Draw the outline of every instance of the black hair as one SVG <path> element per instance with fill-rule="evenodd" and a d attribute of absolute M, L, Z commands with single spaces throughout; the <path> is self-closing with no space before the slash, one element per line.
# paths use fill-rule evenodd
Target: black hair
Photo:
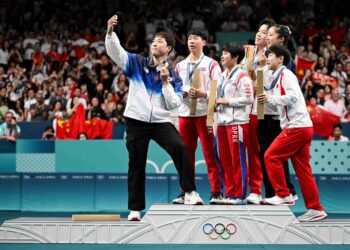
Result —
<path fill-rule="evenodd" d="M 279 57 L 283 56 L 283 65 L 287 65 L 289 63 L 290 59 L 290 53 L 286 47 L 282 45 L 272 45 L 265 53 L 265 54 L 267 58 L 269 54 L 272 53 L 276 55 L 276 57 Z"/>
<path fill-rule="evenodd" d="M 54 133 L 54 128 L 50 125 L 49 125 L 45 127 L 44 132 L 45 132 L 49 130 L 53 131 Z"/>
<path fill-rule="evenodd" d="M 164 38 L 167 44 L 167 46 L 170 46 L 171 47 L 171 51 L 170 49 L 169 53 L 174 49 L 175 45 L 175 39 L 173 35 L 165 31 L 161 31 L 156 33 L 155 34 L 153 38 L 153 39 L 157 37 L 161 37 Z"/>
<path fill-rule="evenodd" d="M 74 98 L 76 98 L 76 96 L 79 100 L 79 97 L 74 95 L 72 98 L 71 105 L 70 106 L 71 110 L 74 106 Z"/>
<path fill-rule="evenodd" d="M 198 28 L 194 28 L 190 30 L 187 35 L 189 37 L 191 35 L 193 35 L 201 37 L 203 40 L 207 41 L 208 39 L 208 32 L 205 30 Z"/>
<path fill-rule="evenodd" d="M 341 124 L 337 124 L 333 126 L 333 130 L 336 128 L 338 128 L 342 131 L 343 130 Z"/>
<path fill-rule="evenodd" d="M 294 57 L 297 49 L 296 47 L 297 47 L 295 40 L 293 36 L 295 32 L 295 29 L 290 25 L 287 26 L 279 24 L 275 24 L 270 27 L 275 27 L 275 30 L 278 35 L 278 37 L 283 38 L 284 38 L 283 45 L 285 45 L 288 49 L 293 57 Z"/>
<path fill-rule="evenodd" d="M 77 136 L 78 141 L 80 139 L 80 135 L 85 135 L 86 139 L 89 139 L 86 133 L 84 132 L 80 132 Z"/>
<path fill-rule="evenodd" d="M 229 52 L 231 55 L 231 57 L 237 57 L 238 55 L 237 62 L 238 63 L 240 63 L 244 57 L 245 56 L 245 52 L 242 46 L 241 46 L 236 43 L 232 43 L 232 42 L 224 45 L 223 50 Z"/>
<path fill-rule="evenodd" d="M 272 19 L 270 18 L 266 18 L 262 20 L 261 20 L 258 26 L 259 27 L 261 27 L 263 25 L 267 25 L 268 27 L 269 28 L 277 23 Z"/>
<path fill-rule="evenodd" d="M 275 28 L 275 32 L 277 33 L 279 38 L 284 38 L 283 45 L 287 45 L 287 42 L 290 36 L 290 31 L 285 25 L 277 24 L 273 24 L 275 25 L 270 26 Z"/>

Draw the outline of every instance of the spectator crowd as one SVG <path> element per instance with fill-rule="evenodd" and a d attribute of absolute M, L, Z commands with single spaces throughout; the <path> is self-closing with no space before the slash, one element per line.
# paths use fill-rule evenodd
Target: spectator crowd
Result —
<path fill-rule="evenodd" d="M 350 55 L 349 51 L 350 33 L 350 20 L 347 15 L 350 10 L 350 2 L 338 0 L 330 1 L 299 0 L 295 1 L 287 0 L 235 0 L 193 1 L 121 1 L 97 0 L 83 1 L 79 0 L 59 1 L 34 0 L 36 1 L 5 1 L 0 4 L 0 122 L 5 121 L 8 111 L 12 112 L 17 121 L 33 122 L 38 121 L 52 121 L 57 117 L 65 119 L 71 117 L 80 103 L 85 107 L 87 119 L 98 118 L 112 121 L 116 123 L 124 123 L 123 112 L 128 95 L 128 79 L 119 67 L 114 64 L 106 54 L 104 42 L 107 20 L 112 14 L 117 14 L 120 20 L 116 30 L 124 48 L 129 51 L 148 55 L 152 36 L 156 31 L 165 30 L 174 33 L 176 44 L 170 58 L 173 65 L 187 56 L 187 31 L 193 28 L 201 28 L 210 31 L 205 53 L 217 59 L 221 52 L 220 47 L 215 40 L 215 32 L 255 32 L 259 21 L 266 17 L 271 17 L 279 23 L 294 26 L 293 35 L 295 40 L 293 56 L 316 62 L 315 67 L 306 71 L 299 83 L 306 101 L 323 106 L 327 110 L 341 117 L 342 122 L 350 122 Z M 315 82 L 312 76 L 316 72 L 337 78 L 339 87 L 334 90 L 331 85 Z"/>

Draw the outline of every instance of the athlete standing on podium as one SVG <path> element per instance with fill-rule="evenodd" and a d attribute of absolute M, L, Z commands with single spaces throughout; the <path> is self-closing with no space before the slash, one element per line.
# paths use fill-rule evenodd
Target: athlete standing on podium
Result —
<path fill-rule="evenodd" d="M 267 106 L 273 107 L 277 107 L 280 119 L 280 125 L 282 130 L 273 142 L 266 152 L 264 157 L 268 174 L 275 192 L 275 196 L 265 199 L 265 203 L 273 205 L 293 205 L 295 201 L 291 192 L 287 185 L 283 164 L 286 160 L 291 159 L 293 167 L 298 178 L 307 211 L 304 215 L 298 217 L 299 221 L 315 221 L 328 217 L 320 203 L 318 190 L 312 171 L 310 164 L 310 149 L 313 133 L 313 125 L 306 107 L 305 101 L 296 77 L 286 66 L 290 60 L 290 55 L 287 49 L 282 45 L 272 45 L 267 52 L 267 64 L 269 69 L 272 70 L 274 82 L 268 94 L 264 93 L 257 97 L 259 103 L 266 103 Z"/>
<path fill-rule="evenodd" d="M 130 83 L 129 90 L 129 94 L 124 114 L 126 118 L 126 144 L 129 154 L 128 187 L 128 207 L 131 211 L 127 220 L 140 220 L 140 211 L 145 209 L 145 175 L 148 145 L 151 139 L 157 142 L 171 157 L 179 174 L 180 180 L 180 186 L 185 193 L 184 204 L 201 204 L 204 203 L 196 191 L 194 180 L 194 172 L 190 162 L 186 147 L 182 140 L 180 135 L 174 126 L 170 123 L 170 110 L 179 107 L 182 102 L 182 82 L 180 78 L 166 63 L 169 54 L 174 47 L 175 43 L 173 36 L 166 32 L 159 32 L 155 34 L 151 47 L 151 52 L 152 56 L 149 59 L 139 55 L 126 52 L 121 45 L 116 33 L 113 32 L 113 28 L 118 22 L 118 17 L 115 15 L 108 20 L 108 28 L 105 40 L 107 53 L 113 60 L 124 72 L 128 76 Z"/>
<path fill-rule="evenodd" d="M 222 64 L 225 69 L 220 78 L 216 101 L 217 107 L 217 117 L 216 121 L 218 125 L 217 131 L 218 135 L 218 141 L 220 158 L 224 172 L 225 197 L 224 202 L 231 205 L 243 205 L 247 203 L 246 199 L 248 184 L 248 168 L 246 160 L 246 141 L 248 140 L 249 128 L 249 119 L 250 107 L 254 100 L 252 81 L 248 74 L 238 67 L 244 56 L 244 49 L 240 46 L 234 43 L 225 44 L 222 54 L 221 59 Z"/>
<path fill-rule="evenodd" d="M 208 110 L 208 100 L 211 80 L 218 80 L 221 69 L 219 63 L 213 59 L 204 55 L 203 51 L 208 35 L 206 31 L 199 29 L 194 29 L 188 32 L 188 39 L 187 43 L 190 54 L 186 59 L 178 63 L 175 70 L 178 72 L 184 84 L 183 90 L 184 96 L 184 100 L 179 109 L 179 131 L 188 150 L 192 166 L 195 171 L 195 152 L 197 147 L 198 139 L 199 138 L 207 168 L 208 175 L 211 187 L 211 193 L 210 204 L 220 204 L 224 201 L 221 194 L 220 179 L 220 169 L 215 159 L 214 148 L 214 137 L 213 130 L 207 129 L 206 122 Z M 191 85 L 194 73 L 196 69 L 200 70 L 200 87 L 197 89 Z M 190 115 L 190 109 L 193 98 L 197 98 L 196 115 Z M 173 200 L 174 204 L 184 204 L 184 194 L 181 193 L 178 197 Z"/>
<path fill-rule="evenodd" d="M 280 123 L 280 119 L 278 111 L 276 107 L 265 105 L 264 110 L 265 115 L 263 120 L 259 120 L 258 123 L 257 132 L 260 149 L 260 155 L 264 186 L 265 188 L 265 198 L 270 198 L 276 195 L 272 185 L 268 174 L 266 168 L 264 157 L 265 153 L 268 149 L 276 137 L 280 134 L 281 130 Z M 290 36 L 289 31 L 285 26 L 276 24 L 272 24 L 269 28 L 267 33 L 266 40 L 267 49 L 274 45 L 281 45 L 285 46 Z M 266 65 L 266 58 L 264 54 L 260 58 L 259 64 L 263 67 L 264 73 L 264 90 L 268 95 L 271 90 L 273 85 L 273 80 L 272 72 Z M 289 171 L 288 160 L 283 163 L 284 172 L 284 176 L 289 190 L 292 194 L 295 201 L 298 199 L 294 186 L 291 180 Z M 291 62 L 287 62 L 291 69 Z"/>

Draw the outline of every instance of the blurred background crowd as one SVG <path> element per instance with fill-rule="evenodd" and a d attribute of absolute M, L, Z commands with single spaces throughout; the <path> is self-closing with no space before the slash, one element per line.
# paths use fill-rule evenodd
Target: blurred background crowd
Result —
<path fill-rule="evenodd" d="M 39 121 L 49 121 L 57 117 L 65 119 L 71 117 L 80 102 L 86 110 L 86 119 L 96 118 L 108 120 L 118 123 L 124 123 L 123 112 L 128 94 L 128 80 L 124 73 L 106 55 L 104 43 L 107 20 L 114 14 L 119 15 L 119 23 L 116 30 L 124 48 L 130 52 L 140 53 L 147 56 L 152 37 L 156 31 L 167 30 L 175 35 L 176 45 L 170 59 L 174 64 L 187 56 L 186 33 L 192 28 L 204 28 L 210 33 L 206 53 L 219 61 L 221 52 L 215 36 L 216 32 L 256 32 L 259 21 L 269 16 L 279 23 L 293 26 L 294 48 L 292 52 L 295 59 L 299 58 L 315 62 L 313 68 L 305 71 L 300 78 L 300 85 L 306 100 L 316 105 L 321 105 L 327 110 L 341 117 L 342 122 L 350 122 L 350 56 L 349 52 L 350 38 L 350 2 L 343 0 L 328 1 L 324 0 L 217 0 L 209 1 L 199 0 L 193 1 L 159 0 L 153 1 L 131 0 L 127 1 L 103 0 L 70 0 L 66 1 L 56 0 L 44 1 L 13 0 L 0 2 L 0 122 L 4 121 L 6 113 L 10 110 L 18 121 L 34 122 Z M 333 89 L 331 84 L 315 80 L 314 73 L 319 73 L 337 80 L 339 88 Z"/>

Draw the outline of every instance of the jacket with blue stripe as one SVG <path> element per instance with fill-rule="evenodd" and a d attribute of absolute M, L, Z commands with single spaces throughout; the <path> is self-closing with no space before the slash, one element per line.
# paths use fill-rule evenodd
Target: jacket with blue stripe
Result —
<path fill-rule="evenodd" d="M 107 53 L 119 67 L 121 67 L 124 72 L 129 79 L 129 92 L 125 110 L 124 116 L 130 118 L 145 122 L 155 123 L 170 122 L 170 110 L 179 107 L 182 103 L 182 81 L 175 71 L 168 66 L 169 76 L 169 84 L 163 85 L 160 76 L 159 68 L 155 66 L 152 58 L 146 58 L 140 55 L 130 53 L 125 51 L 120 44 L 120 42 L 116 34 L 113 31 L 112 35 L 106 35 L 105 41 Z"/>

